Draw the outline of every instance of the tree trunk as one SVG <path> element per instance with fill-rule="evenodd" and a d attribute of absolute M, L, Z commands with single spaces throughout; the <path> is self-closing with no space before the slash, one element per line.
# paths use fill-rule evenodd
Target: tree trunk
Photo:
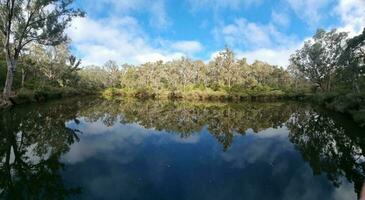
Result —
<path fill-rule="evenodd" d="M 354 93 L 360 93 L 360 90 L 358 82 L 359 78 L 358 80 L 358 75 L 356 74 L 354 74 L 352 80 L 352 88 Z"/>
<path fill-rule="evenodd" d="M 8 101 L 11 95 L 12 88 L 15 71 L 16 65 L 16 61 L 14 59 L 8 58 L 6 59 L 7 65 L 7 73 L 6 80 L 3 92 L 3 96 L 4 100 Z"/>
<path fill-rule="evenodd" d="M 22 68 L 22 75 L 21 84 L 21 88 L 24 88 L 25 81 L 26 77 L 26 72 L 24 68 Z"/>
<path fill-rule="evenodd" d="M 318 83 L 318 85 L 322 92 L 326 92 L 327 88 L 327 84 L 325 83 Z"/>
<path fill-rule="evenodd" d="M 332 77 L 331 76 L 333 75 L 329 75 L 327 82 L 327 86 L 326 90 L 328 90 L 325 92 L 331 92 L 332 88 L 331 86 L 332 82 Z"/>

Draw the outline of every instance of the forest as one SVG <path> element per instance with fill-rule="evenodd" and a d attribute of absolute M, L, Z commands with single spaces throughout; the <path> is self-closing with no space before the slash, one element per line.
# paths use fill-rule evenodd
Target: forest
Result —
<path fill-rule="evenodd" d="M 165 99 L 181 99 L 237 101 L 243 100 L 308 99 L 338 111 L 350 114 L 358 121 L 364 123 L 365 119 L 365 29 L 361 34 L 350 38 L 347 33 L 335 29 L 328 31 L 319 28 L 314 36 L 305 42 L 302 47 L 291 54 L 289 66 L 276 66 L 258 60 L 250 64 L 245 58 L 237 58 L 233 50 L 227 47 L 222 50 L 210 61 L 195 60 L 187 57 L 165 62 L 164 61 L 150 62 L 139 65 L 125 64 L 121 65 L 111 60 L 100 66 L 82 66 L 82 60 L 73 55 L 71 51 L 71 41 L 64 32 L 72 18 L 84 16 L 85 12 L 71 7 L 72 1 L 59 1 L 56 8 L 51 12 L 45 8 L 53 4 L 52 1 L 28 1 L 33 3 L 26 5 L 20 1 L 12 1 L 0 4 L 1 14 L 1 41 L 3 51 L 0 57 L 0 87 L 3 91 L 0 104 L 4 106 L 64 97 L 86 95 L 100 95 L 107 98 L 127 97 Z"/>

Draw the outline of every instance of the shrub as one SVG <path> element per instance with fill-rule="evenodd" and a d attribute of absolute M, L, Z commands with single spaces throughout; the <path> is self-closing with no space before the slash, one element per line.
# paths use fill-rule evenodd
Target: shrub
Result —
<path fill-rule="evenodd" d="M 337 111 L 345 113 L 346 112 L 348 112 L 352 110 L 356 110 L 360 109 L 361 102 L 361 98 L 357 95 L 353 94 L 349 94 L 345 95 L 341 95 L 331 100 L 333 101 L 328 103 L 328 107 Z"/>
<path fill-rule="evenodd" d="M 360 126 L 365 127 L 365 109 L 362 110 L 353 112 L 352 116 L 353 116 L 354 121 L 360 125 Z"/>

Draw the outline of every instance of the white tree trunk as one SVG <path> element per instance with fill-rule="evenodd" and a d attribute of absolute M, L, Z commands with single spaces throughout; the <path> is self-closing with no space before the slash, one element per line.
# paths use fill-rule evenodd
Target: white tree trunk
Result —
<path fill-rule="evenodd" d="M 3 98 L 8 101 L 11 95 L 12 88 L 14 77 L 16 66 L 17 62 L 14 59 L 6 57 L 7 69 L 7 73 L 6 80 L 3 92 Z"/>

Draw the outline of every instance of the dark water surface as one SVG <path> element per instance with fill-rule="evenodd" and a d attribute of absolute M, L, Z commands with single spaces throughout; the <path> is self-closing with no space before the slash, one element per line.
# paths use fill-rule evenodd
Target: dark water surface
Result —
<path fill-rule="evenodd" d="M 345 117 L 303 104 L 286 102 L 270 103 L 243 103 L 237 104 L 219 103 L 151 101 L 143 102 L 128 100 L 118 102 L 84 99 L 71 99 L 39 105 L 29 105 L 0 112 L 0 199 L 196 199 L 269 199 L 273 200 L 278 199 L 357 199 L 364 181 L 365 159 L 365 130 L 359 128 L 351 121 Z"/>

